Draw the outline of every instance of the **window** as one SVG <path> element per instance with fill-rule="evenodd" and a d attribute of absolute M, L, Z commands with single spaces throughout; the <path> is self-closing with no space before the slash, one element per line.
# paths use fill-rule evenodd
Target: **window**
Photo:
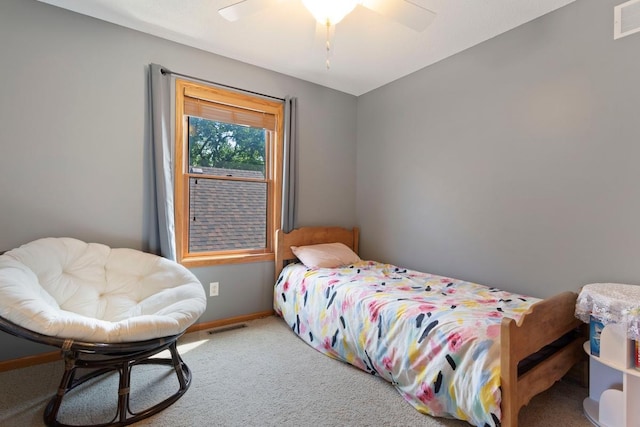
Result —
<path fill-rule="evenodd" d="M 226 263 L 272 260 L 275 231 L 279 226 L 281 217 L 282 137 L 283 103 L 182 80 L 176 80 L 176 159 L 175 190 L 176 246 L 178 260 L 186 265 L 193 266 Z"/>

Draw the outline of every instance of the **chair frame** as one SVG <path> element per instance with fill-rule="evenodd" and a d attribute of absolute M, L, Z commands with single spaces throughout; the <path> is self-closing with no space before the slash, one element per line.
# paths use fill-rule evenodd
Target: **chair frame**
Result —
<path fill-rule="evenodd" d="M 43 419 L 47 426 L 62 427 L 86 427 L 59 422 L 57 418 L 64 397 L 68 392 L 90 380 L 115 371 L 119 374 L 118 400 L 116 413 L 111 421 L 99 424 L 91 424 L 92 427 L 106 427 L 125 426 L 149 417 L 165 409 L 184 395 L 191 383 L 192 374 L 189 368 L 179 355 L 177 348 L 177 341 L 184 333 L 145 341 L 118 343 L 93 343 L 48 336 L 24 328 L 0 316 L 0 330 L 15 336 L 39 343 L 59 347 L 65 364 L 64 371 L 56 395 L 51 398 L 44 411 Z M 178 390 L 166 399 L 144 410 L 133 412 L 130 406 L 130 383 L 132 366 L 147 364 L 170 366 L 176 373 L 179 384 Z M 151 358 L 167 348 L 171 354 L 170 358 Z M 76 369 L 88 369 L 89 372 L 76 378 Z"/>

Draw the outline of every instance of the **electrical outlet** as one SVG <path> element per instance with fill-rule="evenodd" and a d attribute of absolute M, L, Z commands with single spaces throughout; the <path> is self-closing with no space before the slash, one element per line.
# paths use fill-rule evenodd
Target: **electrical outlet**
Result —
<path fill-rule="evenodd" d="M 211 282 L 210 285 L 210 296 L 218 296 L 219 292 L 219 282 Z"/>

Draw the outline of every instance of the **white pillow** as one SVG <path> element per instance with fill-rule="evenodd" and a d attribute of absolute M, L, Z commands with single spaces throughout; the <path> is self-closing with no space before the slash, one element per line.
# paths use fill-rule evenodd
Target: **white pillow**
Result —
<path fill-rule="evenodd" d="M 342 243 L 328 243 L 326 244 L 320 244 L 304 246 L 291 246 L 292 251 L 304 265 L 310 268 L 332 268 L 339 267 L 355 263 L 362 260 L 349 247 Z"/>

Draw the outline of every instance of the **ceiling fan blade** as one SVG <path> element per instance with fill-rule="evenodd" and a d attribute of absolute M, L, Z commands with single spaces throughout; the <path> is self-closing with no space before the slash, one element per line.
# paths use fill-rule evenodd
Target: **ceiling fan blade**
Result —
<path fill-rule="evenodd" d="M 426 29 L 431 23 L 435 17 L 436 13 L 428 9 L 417 4 L 418 0 L 411 1 L 407 0 L 362 0 L 362 6 L 374 11 L 414 30 L 420 32 Z"/>
<path fill-rule="evenodd" d="M 218 13 L 224 18 L 229 21 L 234 22 L 238 20 L 254 14 L 275 4 L 279 1 L 277 0 L 243 0 L 228 6 L 224 7 L 218 10 Z"/>

